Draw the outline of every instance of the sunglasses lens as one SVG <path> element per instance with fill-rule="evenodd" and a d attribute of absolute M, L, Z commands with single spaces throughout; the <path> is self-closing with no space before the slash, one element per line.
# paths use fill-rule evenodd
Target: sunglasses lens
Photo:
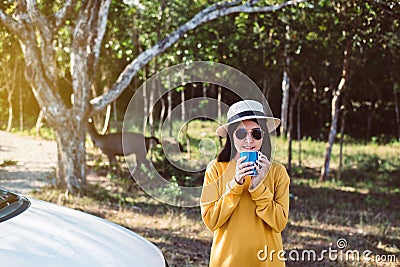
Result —
<path fill-rule="evenodd" d="M 237 138 L 240 139 L 240 140 L 245 138 L 247 134 L 247 131 L 244 129 L 240 129 L 235 132 L 237 133 L 235 133 Z"/>
<path fill-rule="evenodd" d="M 263 136 L 263 131 L 260 129 L 253 129 L 252 132 L 252 137 L 257 140 L 261 140 Z"/>
<path fill-rule="evenodd" d="M 257 128 L 255 130 L 254 128 L 251 132 L 252 137 L 256 140 L 261 140 L 263 137 L 263 133 L 264 133 L 261 129 Z M 241 140 L 245 138 L 246 138 L 247 134 L 247 130 L 245 129 L 240 129 L 235 132 L 236 138 Z"/>

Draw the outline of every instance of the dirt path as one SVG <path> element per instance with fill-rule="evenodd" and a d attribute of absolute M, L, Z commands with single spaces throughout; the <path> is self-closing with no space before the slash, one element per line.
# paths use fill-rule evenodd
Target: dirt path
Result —
<path fill-rule="evenodd" d="M 55 178 L 55 170 L 57 163 L 57 152 L 56 143 L 53 141 L 48 141 L 38 138 L 9 133 L 9 132 L 0 131 L 0 188 L 4 188 L 18 193 L 27 194 L 33 190 L 38 190 L 43 186 L 47 184 L 51 184 Z"/>

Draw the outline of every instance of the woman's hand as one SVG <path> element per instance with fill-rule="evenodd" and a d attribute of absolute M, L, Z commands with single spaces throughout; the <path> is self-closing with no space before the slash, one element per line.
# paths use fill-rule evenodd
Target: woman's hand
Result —
<path fill-rule="evenodd" d="M 256 176 L 252 176 L 252 182 L 250 188 L 251 189 L 256 187 L 264 178 L 267 173 L 269 168 L 271 164 L 269 160 L 265 155 L 260 152 L 258 152 L 258 158 L 256 166 L 257 174 Z"/>
<path fill-rule="evenodd" d="M 244 179 L 246 175 L 251 175 L 255 167 L 253 166 L 252 162 L 243 162 L 246 158 L 246 156 L 245 156 L 238 159 L 236 165 L 236 172 L 234 178 L 237 183 L 241 185 L 243 184 L 245 179 Z"/>

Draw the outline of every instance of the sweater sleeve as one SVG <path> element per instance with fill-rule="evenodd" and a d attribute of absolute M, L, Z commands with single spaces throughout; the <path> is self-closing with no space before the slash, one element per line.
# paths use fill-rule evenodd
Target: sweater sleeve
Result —
<path fill-rule="evenodd" d="M 270 226 L 273 231 L 278 232 L 282 232 L 286 225 L 288 220 L 289 202 L 289 189 L 290 179 L 285 169 L 282 165 L 278 165 L 277 169 L 271 170 L 268 174 L 265 179 L 273 179 L 274 183 L 275 193 L 273 194 L 269 188 L 262 182 L 257 186 L 253 189 L 249 191 L 253 200 L 255 201 L 256 205 L 256 213 L 264 222 Z"/>
<path fill-rule="evenodd" d="M 225 180 L 221 169 L 216 166 L 218 164 L 214 164 L 206 170 L 202 192 L 201 197 L 201 210 L 203 221 L 209 230 L 214 231 L 222 226 L 229 218 L 239 202 L 244 186 L 237 184 L 232 175 L 226 183 L 222 182 Z"/>

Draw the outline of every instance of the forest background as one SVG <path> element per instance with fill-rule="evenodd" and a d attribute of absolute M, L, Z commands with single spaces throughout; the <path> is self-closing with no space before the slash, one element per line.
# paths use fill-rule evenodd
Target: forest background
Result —
<path fill-rule="evenodd" d="M 41 1 L 32 7 L 32 1 L 3 1 L 0 5 L 2 27 L 0 33 L 0 126 L 2 130 L 34 132 L 44 126 L 54 130 L 55 140 L 62 139 L 58 144 L 69 144 L 68 131 L 85 132 L 85 127 L 70 121 L 75 106 L 87 106 L 79 122 L 85 122 L 89 116 L 95 116 L 99 130 L 105 124 L 107 131 L 121 130 L 124 113 L 131 97 L 146 80 L 167 67 L 197 61 L 208 61 L 222 63 L 240 70 L 255 82 L 268 100 L 274 115 L 282 118 L 282 127 L 278 129 L 279 145 L 290 148 L 285 156 L 276 156 L 291 169 L 291 143 L 294 138 L 303 142 L 302 150 L 314 149 L 313 142 L 326 142 L 328 147 L 339 140 L 349 147 L 356 144 L 363 146 L 372 143 L 396 148 L 400 139 L 400 114 L 399 110 L 400 80 L 398 73 L 400 65 L 400 4 L 396 1 L 362 0 L 340 1 L 302 1 L 268 12 L 235 13 L 220 17 L 179 35 L 177 41 L 139 67 L 124 90 L 112 101 L 103 105 L 91 100 L 104 96 L 113 89 L 128 64 L 141 60 L 139 55 L 158 44 L 167 36 L 204 9 L 212 6 L 217 1 L 111 1 L 107 15 L 100 7 L 90 15 L 105 22 L 104 33 L 96 62 L 91 66 L 90 56 L 77 53 L 81 58 L 81 64 L 97 68 L 87 70 L 91 77 L 88 82 L 78 83 L 71 53 L 84 51 L 85 43 L 77 42 L 77 30 L 84 9 L 96 2 L 65 1 L 66 5 L 73 3 L 88 3 L 77 5 L 60 25 L 54 13 L 63 7 L 63 1 Z M 151 103 L 151 88 L 147 94 L 147 109 L 153 105 L 159 107 L 148 132 L 157 135 L 156 129 L 169 112 L 162 109 L 170 110 L 194 97 L 212 98 L 230 105 L 237 100 L 230 91 L 212 84 L 189 84 L 175 89 L 159 103 Z M 352 156 L 361 164 L 360 173 L 346 172 L 356 180 L 372 169 L 387 180 L 382 188 L 386 195 L 363 199 L 371 204 L 384 202 L 384 207 L 391 205 L 383 200 L 399 198 L 398 154 L 384 159 L 379 156 Z M 17 20 L 27 13 L 36 20 L 26 32 L 36 34 L 31 51 L 38 52 L 38 58 L 54 60 L 54 68 L 46 71 L 51 64 L 43 60 L 36 64 L 24 36 L 16 34 L 20 28 L 10 26 L 4 15 L 9 15 Z M 320 177 L 329 182 L 338 178 L 336 170 L 329 178 L 322 176 L 326 163 L 320 158 L 311 160 L 318 163 L 317 171 L 297 166 L 293 171 L 294 175 Z M 390 230 L 396 217 L 384 213 L 385 230 L 378 227 L 379 234 L 390 232 L 393 238 L 388 245 L 398 254 L 398 227 Z M 52 103 L 69 111 L 65 113 L 66 120 L 55 121 L 51 109 Z M 56 33 L 47 40 L 41 20 L 57 24 Z M 280 1 L 250 1 L 250 5 L 267 6 Z M 78 85 L 83 85 L 88 96 L 81 99 L 76 90 Z M 317 221 L 327 214 L 309 214 L 308 222 Z M 34 80 L 38 79 L 50 82 L 51 91 Z M 356 221 L 362 221 L 365 214 L 358 213 Z M 242 1 L 232 1 L 230 5 L 240 5 Z M 300 179 L 298 186 L 310 183 Z M 373 178 L 369 187 L 379 182 Z M 71 189 L 80 189 L 80 185 L 73 185 Z M 72 159 L 78 164 L 82 157 Z M 382 174 L 382 166 L 389 166 Z M 353 222 L 353 215 L 349 216 L 349 223 Z M 313 203 L 313 198 L 306 199 L 308 203 Z M 28 7 L 33 9 L 41 12 L 28 11 Z M 60 183 L 61 189 L 67 185 Z M 296 194 L 301 196 L 306 190 Z M 322 205 L 320 212 L 327 207 Z"/>
<path fill-rule="evenodd" d="M 280 118 L 284 100 L 283 91 L 288 91 L 295 109 L 294 126 L 299 118 L 301 126 L 301 136 L 319 140 L 326 140 L 330 129 L 332 100 L 342 76 L 345 50 L 349 55 L 346 82 L 340 105 L 346 116 L 345 134 L 357 140 L 387 142 L 400 138 L 399 109 L 398 104 L 400 78 L 397 74 L 400 62 L 399 39 L 399 4 L 395 1 L 372 1 L 314 1 L 284 8 L 275 12 L 249 14 L 243 13 L 229 15 L 203 25 L 184 35 L 173 46 L 154 58 L 139 71 L 122 95 L 118 98 L 113 106 L 113 120 L 121 121 L 131 96 L 144 81 L 166 67 L 193 61 L 209 61 L 222 63 L 234 67 L 250 77 L 264 93 L 274 114 Z M 101 49 L 100 63 L 91 93 L 93 97 L 100 95 L 112 85 L 127 64 L 143 51 L 151 47 L 206 6 L 210 1 L 112 1 L 106 31 Z M 29 85 L 25 79 L 25 63 L 17 39 L 2 27 L 0 43 L 1 62 L 0 119 L 3 129 L 17 128 L 28 129 L 34 126 L 38 118 L 39 106 Z M 71 28 L 65 27 L 58 37 L 57 62 L 60 68 L 59 94 L 66 103 L 71 103 L 72 85 L 68 47 L 60 45 L 71 37 L 68 32 Z M 205 94 L 217 100 L 218 86 L 205 84 L 205 89 L 194 88 L 189 85 L 183 90 L 178 88 L 173 96 L 173 106 L 181 102 L 181 90 L 185 94 L 184 99 Z M 44 13 L 49 13 L 58 6 L 52 2 L 41 1 L 41 8 Z M 234 101 L 227 90 L 222 90 L 222 100 L 229 105 Z M 13 2 L 4 1 L 1 8 L 6 10 Z M 351 45 L 346 48 L 348 39 Z M 287 115 L 282 118 L 285 124 Z M 287 90 L 283 86 L 292 87 Z"/>

